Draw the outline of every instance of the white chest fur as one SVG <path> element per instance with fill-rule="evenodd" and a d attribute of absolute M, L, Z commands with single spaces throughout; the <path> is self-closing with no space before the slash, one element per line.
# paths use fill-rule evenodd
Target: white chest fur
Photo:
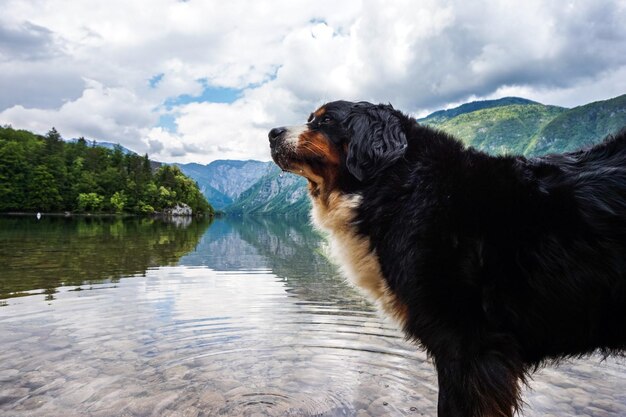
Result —
<path fill-rule="evenodd" d="M 331 253 L 334 259 L 339 265 L 345 277 L 354 285 L 363 291 L 367 297 L 386 313 L 402 324 L 406 322 L 407 309 L 390 289 L 383 275 L 377 254 L 371 248 L 370 239 L 366 236 L 359 234 L 354 224 L 357 209 L 361 201 L 361 196 L 355 194 L 351 195 L 342 195 L 338 193 L 332 193 L 327 200 L 327 204 L 314 200 L 312 214 L 313 221 L 316 226 L 329 234 L 330 238 Z"/>

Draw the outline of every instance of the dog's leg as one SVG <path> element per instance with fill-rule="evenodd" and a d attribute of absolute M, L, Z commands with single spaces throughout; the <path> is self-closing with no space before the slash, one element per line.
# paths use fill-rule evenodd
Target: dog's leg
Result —
<path fill-rule="evenodd" d="M 500 352 L 496 353 L 489 352 L 470 357 L 465 357 L 450 361 L 436 360 L 439 384 L 438 417 L 512 417 L 518 407 L 520 391 L 520 381 L 524 378 L 523 366 Z"/>

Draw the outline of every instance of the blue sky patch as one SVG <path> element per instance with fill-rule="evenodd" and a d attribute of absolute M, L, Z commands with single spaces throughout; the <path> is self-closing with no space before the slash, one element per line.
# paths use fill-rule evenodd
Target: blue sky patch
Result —
<path fill-rule="evenodd" d="M 171 97 L 165 100 L 159 110 L 171 112 L 160 115 L 157 125 L 167 131 L 173 133 L 177 131 L 175 108 L 179 106 L 191 103 L 200 103 L 204 102 L 217 103 L 225 103 L 230 104 L 242 96 L 243 89 L 239 89 L 210 86 L 205 79 L 196 80 L 204 87 L 202 93 L 198 95 L 183 94 L 175 97 Z M 150 84 L 153 88 L 158 85 L 164 74 L 158 74 L 150 79 Z"/>
<path fill-rule="evenodd" d="M 148 81 L 151 88 L 156 88 L 160 82 L 163 78 L 164 77 L 164 73 L 154 75 L 152 78 L 151 77 Z"/>
<path fill-rule="evenodd" d="M 169 110 L 177 106 L 192 103 L 210 102 L 211 103 L 232 103 L 241 96 L 243 90 L 239 89 L 219 87 L 215 87 L 210 85 L 203 80 L 199 80 L 202 84 L 204 88 L 200 95 L 196 96 L 185 94 L 172 98 L 168 98 L 164 103 L 165 107 Z"/>
<path fill-rule="evenodd" d="M 164 115 L 160 115 L 157 125 L 158 126 L 171 133 L 173 133 L 177 131 L 176 117 L 172 114 L 162 114 Z"/>

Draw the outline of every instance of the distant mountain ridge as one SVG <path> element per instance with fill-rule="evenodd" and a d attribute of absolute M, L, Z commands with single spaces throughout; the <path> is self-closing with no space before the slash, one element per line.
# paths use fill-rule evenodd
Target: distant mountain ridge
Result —
<path fill-rule="evenodd" d="M 588 146 L 599 141 L 626 126 L 626 94 L 610 99 L 591 103 L 569 109 L 562 107 L 546 105 L 517 97 L 507 97 L 503 99 L 469 103 L 443 112 L 436 112 L 424 118 L 418 119 L 419 123 L 443 130 L 461 139 L 465 144 L 492 154 L 520 154 L 531 157 L 549 153 L 565 152 Z"/>
<path fill-rule="evenodd" d="M 436 122 L 447 120 L 462 114 L 468 113 L 483 109 L 513 105 L 541 104 L 540 103 L 530 100 L 518 97 L 505 97 L 500 99 L 477 101 L 466 103 L 451 109 L 435 111 L 424 118 L 417 120 L 428 120 L 432 122 L 438 121 Z"/>
<path fill-rule="evenodd" d="M 267 171 L 272 163 L 252 160 L 243 161 L 235 160 L 216 160 L 207 165 L 203 165 L 195 163 L 181 164 L 176 164 L 180 167 L 181 171 L 195 180 L 203 193 L 212 203 L 215 209 L 222 210 L 229 206 L 245 191 L 258 181 Z"/>
<path fill-rule="evenodd" d="M 118 147 L 125 154 L 137 154 L 137 153 L 117 143 L 102 141 L 91 140 L 82 138 L 84 139 L 87 145 L 93 145 L 104 148 L 108 149 L 113 150 Z M 66 142 L 73 143 L 78 143 L 80 139 L 75 138 L 73 139 L 66 140 Z"/>
<path fill-rule="evenodd" d="M 524 104 L 511 104 L 481 108 L 471 112 L 461 113 L 456 116 L 446 119 L 440 118 L 433 119 L 427 118 L 418 120 L 418 122 L 447 132 L 462 140 L 467 145 L 492 154 L 503 154 L 507 153 L 524 154 L 529 154 L 532 149 L 531 145 L 543 127 L 568 109 L 555 106 L 549 106 L 531 102 Z"/>
<path fill-rule="evenodd" d="M 578 147 L 590 146 L 610 134 L 616 133 L 626 126 L 626 94 L 609 100 L 599 101 L 576 107 L 562 113 L 553 119 L 537 134 L 536 141 L 527 153 L 535 155 L 573 150 Z"/>
<path fill-rule="evenodd" d="M 310 203 L 306 189 L 306 179 L 293 174 L 284 173 L 272 162 L 229 160 L 217 160 L 205 165 L 193 163 L 183 164 L 177 164 L 183 173 L 194 179 L 205 196 L 217 210 L 224 211 L 232 215 L 274 215 L 297 216 L 307 215 L 310 209 Z"/>
<path fill-rule="evenodd" d="M 226 212 L 238 215 L 270 215 L 299 216 L 308 215 L 310 208 L 310 202 L 307 191 L 307 181 L 302 177 L 289 173 L 283 173 L 281 169 L 272 163 L 267 172 L 253 185 L 241 194 L 239 198 L 226 208 Z"/>

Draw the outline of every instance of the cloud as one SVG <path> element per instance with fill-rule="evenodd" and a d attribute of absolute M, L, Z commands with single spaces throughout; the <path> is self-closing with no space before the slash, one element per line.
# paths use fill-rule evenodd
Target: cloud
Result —
<path fill-rule="evenodd" d="M 0 62 L 0 111 L 18 105 L 31 108 L 48 109 L 58 108 L 67 102 L 75 100 L 81 96 L 85 87 L 85 83 L 79 72 L 72 69 L 67 69 L 60 66 L 51 66 L 47 61 L 39 61 L 23 65 L 16 65 L 12 63 Z"/>
<path fill-rule="evenodd" d="M 156 154 L 156 159 L 169 160 L 176 158 L 179 162 L 207 161 L 218 159 L 254 159 L 269 160 L 269 152 L 267 135 L 268 127 L 278 124 L 285 118 L 293 120 L 301 119 L 301 113 L 293 110 L 305 108 L 291 92 L 266 85 L 248 90 L 243 97 L 232 103 L 190 103 L 176 108 L 176 132 L 169 132 L 161 128 L 153 128 L 148 135 L 149 140 L 156 141 L 162 145 Z"/>
<path fill-rule="evenodd" d="M 84 86 L 78 72 L 55 65 L 60 63 L 67 58 L 63 52 L 61 43 L 50 29 L 26 21 L 16 24 L 12 22 L 0 26 L 0 92 L 0 110 L 19 104 L 30 107 L 53 108 L 62 105 L 64 101 L 78 98 Z M 45 73 L 45 77 L 40 76 Z"/>
<path fill-rule="evenodd" d="M 626 66 L 620 67 L 602 72 L 596 76 L 581 80 L 578 84 L 559 87 L 525 86 L 512 86 L 504 85 L 498 88 L 496 91 L 485 98 L 497 98 L 505 96 L 512 96 L 531 97 L 535 100 L 544 103 L 557 103 L 562 106 L 569 107 L 573 107 L 591 102 L 615 97 L 626 92 Z"/>
<path fill-rule="evenodd" d="M 622 24 L 626 3 L 622 0 L 547 1 L 531 0 L 514 5 L 488 0 L 474 2 L 425 0 L 385 2 L 381 0 L 305 2 L 178 2 L 154 0 L 149 9 L 140 1 L 79 2 L 11 0 L 4 6 L 0 24 L 0 89 L 0 122 L 46 132 L 53 124 L 65 135 L 115 141 L 161 160 L 208 162 L 216 158 L 269 159 L 265 133 L 273 126 L 302 122 L 308 113 L 323 102 L 340 98 L 389 102 L 404 110 L 418 114 L 468 100 L 515 94 L 550 104 L 573 106 L 626 93 L 626 27 Z"/>
<path fill-rule="evenodd" d="M 20 105 L 15 106 L 0 113 L 0 124 L 11 124 L 17 127 L 31 130 L 37 132 L 47 132 L 53 125 L 66 138 L 75 138 L 81 136 L 91 139 L 108 140 L 112 142 L 118 142 L 138 152 L 145 152 L 146 144 L 142 139 L 148 130 L 144 127 L 152 125 L 156 122 L 157 116 L 153 111 L 152 104 L 140 98 L 133 92 L 126 89 L 106 87 L 94 80 L 86 80 L 86 88 L 78 99 L 66 103 L 57 109 L 26 108 Z"/>
<path fill-rule="evenodd" d="M 55 44 L 53 32 L 44 27 L 25 21 L 17 25 L 0 27 L 0 56 L 5 60 L 15 59 L 26 60 L 38 60 L 55 57 L 61 53 Z"/>

